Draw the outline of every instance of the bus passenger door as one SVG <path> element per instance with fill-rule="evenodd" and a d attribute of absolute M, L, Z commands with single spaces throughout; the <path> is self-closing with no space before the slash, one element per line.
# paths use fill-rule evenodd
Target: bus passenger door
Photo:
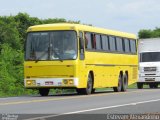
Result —
<path fill-rule="evenodd" d="M 84 41 L 83 37 L 84 39 L 83 34 L 83 32 L 79 32 L 79 51 L 78 49 L 79 52 L 78 69 L 77 73 L 78 71 L 79 81 L 79 87 L 81 88 L 85 88 L 86 87 L 87 75 L 86 76 L 87 73 L 85 63 L 85 52 Z"/>
<path fill-rule="evenodd" d="M 84 44 L 83 33 L 81 32 L 79 32 L 79 50 L 80 54 L 79 52 L 80 56 L 80 60 L 84 60 L 85 56 L 84 55 Z"/>

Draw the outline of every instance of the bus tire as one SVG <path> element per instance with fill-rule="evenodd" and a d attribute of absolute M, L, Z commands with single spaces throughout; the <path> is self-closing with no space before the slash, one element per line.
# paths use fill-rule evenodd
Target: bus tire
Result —
<path fill-rule="evenodd" d="M 138 89 L 142 89 L 143 87 L 143 83 L 137 83 L 137 87 Z"/>
<path fill-rule="evenodd" d="M 122 87 L 121 91 L 126 91 L 128 86 L 128 77 L 125 73 L 122 78 L 123 78 L 122 81 Z"/>
<path fill-rule="evenodd" d="M 50 89 L 46 88 L 40 88 L 39 91 L 40 95 L 43 96 L 48 96 L 49 92 Z"/>
<path fill-rule="evenodd" d="M 113 87 L 114 92 L 120 92 L 122 88 L 122 77 L 120 73 L 119 75 L 118 82 L 118 86 L 117 87 Z"/>
<path fill-rule="evenodd" d="M 91 93 L 95 93 L 95 88 L 93 88 Z"/>
<path fill-rule="evenodd" d="M 86 95 L 88 95 L 92 93 L 93 85 L 93 80 L 91 74 L 89 73 L 88 77 L 87 84 L 86 88 L 83 89 L 83 93 Z"/>
<path fill-rule="evenodd" d="M 93 80 L 91 74 L 89 74 L 88 77 L 87 84 L 86 88 L 77 88 L 76 90 L 79 95 L 88 95 L 92 93 L 93 89 Z"/>

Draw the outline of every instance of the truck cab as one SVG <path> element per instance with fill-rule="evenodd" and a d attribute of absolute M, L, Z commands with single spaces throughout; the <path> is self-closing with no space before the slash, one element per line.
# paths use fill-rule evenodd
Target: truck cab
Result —
<path fill-rule="evenodd" d="M 137 83 L 137 87 L 138 89 L 142 89 L 144 84 L 150 85 L 148 86 L 151 88 L 157 88 L 160 83 L 160 48 L 159 46 L 160 42 L 160 38 L 152 38 L 148 39 L 140 39 L 139 42 L 138 46 L 139 52 L 139 79 Z"/>

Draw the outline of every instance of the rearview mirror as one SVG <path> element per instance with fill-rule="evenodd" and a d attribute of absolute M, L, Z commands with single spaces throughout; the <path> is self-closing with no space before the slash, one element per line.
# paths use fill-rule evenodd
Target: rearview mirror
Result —
<path fill-rule="evenodd" d="M 79 38 L 79 46 L 80 56 L 80 60 L 84 60 L 84 42 L 83 38 Z"/>

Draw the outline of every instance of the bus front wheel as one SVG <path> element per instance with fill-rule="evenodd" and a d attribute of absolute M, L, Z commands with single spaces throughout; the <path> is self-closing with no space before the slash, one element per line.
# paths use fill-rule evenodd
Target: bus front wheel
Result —
<path fill-rule="evenodd" d="M 47 88 L 40 88 L 39 91 L 40 95 L 43 96 L 48 96 L 49 92 L 49 89 Z"/>
<path fill-rule="evenodd" d="M 83 94 L 88 95 L 92 93 L 93 91 L 93 80 L 91 74 L 89 74 L 88 77 L 87 84 L 86 88 L 80 88 L 76 89 L 77 93 L 79 94 Z"/>
<path fill-rule="evenodd" d="M 91 74 L 88 75 L 87 86 L 84 90 L 84 94 L 86 94 L 87 95 L 92 93 L 93 85 L 93 80 Z"/>

